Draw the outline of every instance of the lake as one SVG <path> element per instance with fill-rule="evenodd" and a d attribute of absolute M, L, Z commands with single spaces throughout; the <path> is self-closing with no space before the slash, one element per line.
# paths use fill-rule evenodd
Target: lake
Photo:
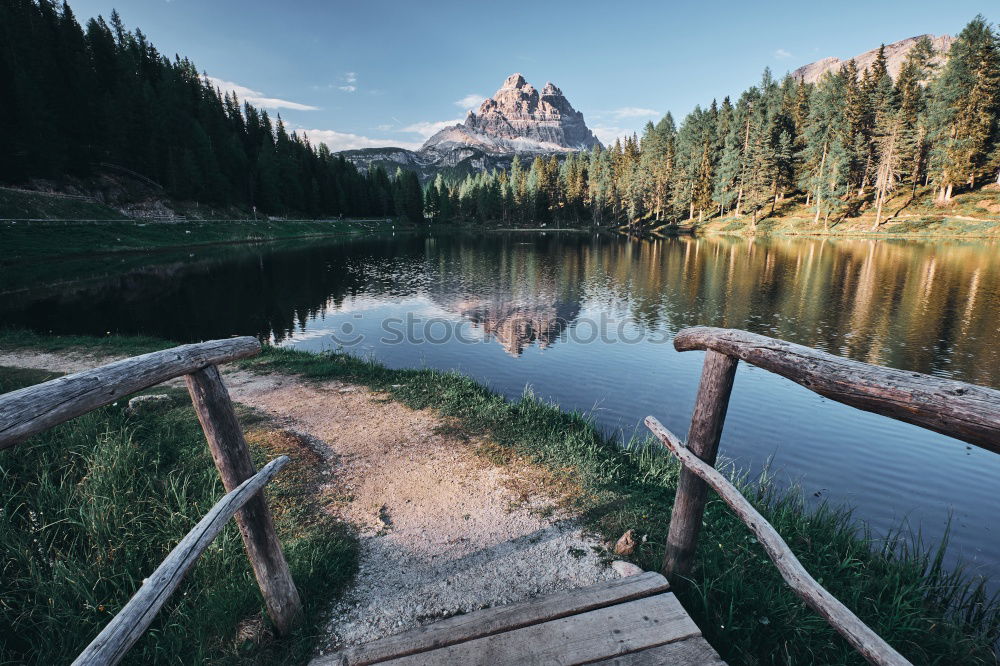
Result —
<path fill-rule="evenodd" d="M 1000 388 L 1000 247 L 986 242 L 711 237 L 640 240 L 577 232 L 523 233 L 485 232 L 383 236 L 70 259 L 31 265 L 7 265 L 0 274 L 0 322 L 44 332 L 148 334 L 186 342 L 245 333 L 305 351 L 340 349 L 375 358 L 392 367 L 422 366 L 460 370 L 513 398 L 528 390 L 567 409 L 587 411 L 602 428 L 626 438 L 638 433 L 639 421 L 650 413 L 683 437 L 692 410 L 703 353 L 674 351 L 671 341 L 677 330 L 694 324 L 741 328 L 865 361 Z M 809 501 L 851 505 L 881 535 L 904 523 L 936 544 L 950 522 L 952 551 L 977 571 L 1000 581 L 1000 522 L 996 494 L 1000 456 L 922 429 L 837 404 L 766 371 L 740 364 L 720 453 L 754 475 L 768 465 L 781 484 L 798 484 Z"/>

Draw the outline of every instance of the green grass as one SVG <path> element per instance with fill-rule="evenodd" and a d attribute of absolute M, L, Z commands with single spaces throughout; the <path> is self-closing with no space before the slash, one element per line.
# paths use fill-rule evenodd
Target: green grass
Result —
<path fill-rule="evenodd" d="M 0 263 L 7 263 L 86 254 L 126 252 L 240 242 L 258 242 L 316 236 L 377 231 L 391 228 L 392 223 L 343 220 L 319 221 L 193 221 L 170 223 L 128 220 L 108 222 L 34 222 L 0 223 L 0 247 L 4 247 Z"/>
<path fill-rule="evenodd" d="M 110 620 L 185 533 L 225 494 L 189 401 L 177 390 L 176 406 L 157 413 L 131 417 L 123 413 L 124 402 L 91 412 L 0 453 L 0 663 L 67 664 Z M 353 535 L 318 508 L 323 502 L 310 451 L 268 431 L 267 423 L 243 413 L 257 464 L 287 452 L 294 461 L 266 488 L 287 559 L 304 601 L 308 621 L 294 636 L 280 640 L 271 638 L 258 589 L 234 524 L 230 524 L 203 555 L 149 629 L 127 655 L 124 663 L 300 663 L 308 657 L 329 599 L 345 585 L 356 569 L 356 543 Z M 0 393 L 52 378 L 52 374 L 0 367 Z"/>
<path fill-rule="evenodd" d="M 261 357 L 242 362 L 253 370 L 297 373 L 316 380 L 336 379 L 363 384 L 385 392 L 414 408 L 434 408 L 470 435 L 485 435 L 501 446 L 541 464 L 553 473 L 583 485 L 580 506 L 590 527 L 608 539 L 616 539 L 628 528 L 648 537 L 633 557 L 645 570 L 659 570 L 678 473 L 677 463 L 649 442 L 634 441 L 624 449 L 601 433 L 583 416 L 562 411 L 529 395 L 512 403 L 463 375 L 425 370 L 391 370 L 373 362 L 341 354 L 316 355 L 268 348 Z M 997 664 L 993 646 L 1000 637 L 1000 604 L 986 597 L 981 581 L 942 569 L 943 547 L 930 552 L 905 534 L 881 541 L 864 532 L 848 512 L 826 507 L 808 511 L 797 492 L 779 492 L 764 478 L 757 484 L 740 483 L 744 492 L 787 541 L 806 567 L 823 585 L 915 664 Z M 696 563 L 690 579 L 675 586 L 679 598 L 716 649 L 730 664 L 860 664 L 864 662 L 824 621 L 791 593 L 751 533 L 716 496 L 709 498 Z"/>
<path fill-rule="evenodd" d="M 31 350 L 49 352 L 83 351 L 92 354 L 113 356 L 138 355 L 169 348 L 178 344 L 154 337 L 109 335 L 105 337 L 41 335 L 25 329 L 0 328 L 0 349 L 13 350 Z"/>

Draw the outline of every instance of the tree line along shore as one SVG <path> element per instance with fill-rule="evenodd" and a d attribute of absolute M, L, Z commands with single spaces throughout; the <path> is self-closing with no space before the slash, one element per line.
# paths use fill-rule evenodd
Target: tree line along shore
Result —
<path fill-rule="evenodd" d="M 281 119 L 214 87 L 187 58 L 163 56 L 139 29 L 127 30 L 117 12 L 79 24 L 68 6 L 37 0 L 19 0 L 0 5 L 0 20 L 9 47 L 0 52 L 0 89 L 11 103 L 0 106 L 0 120 L 13 130 L 0 138 L 0 184 L 121 195 L 107 180 L 133 179 L 139 196 L 239 212 L 243 215 L 311 218 L 392 217 L 411 223 L 437 222 L 531 226 L 558 224 L 655 228 L 680 224 L 733 233 L 792 232 L 993 235 L 1000 220 L 1000 43 L 995 28 L 976 16 L 959 35 L 943 63 L 928 38 L 917 43 L 894 80 L 889 74 L 883 51 L 863 73 L 851 61 L 813 84 L 765 72 L 760 82 L 737 96 L 696 108 L 678 124 L 670 114 L 610 147 L 514 163 L 510 169 L 464 174 L 448 170 L 422 186 L 416 174 L 399 168 L 391 174 L 379 165 L 362 171 L 343 157 L 287 128 Z"/>

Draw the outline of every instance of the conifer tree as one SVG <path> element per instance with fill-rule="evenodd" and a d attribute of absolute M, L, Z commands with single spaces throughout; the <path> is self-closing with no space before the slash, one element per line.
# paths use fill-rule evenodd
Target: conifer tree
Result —
<path fill-rule="evenodd" d="M 997 35 L 982 16 L 977 16 L 959 35 L 950 52 L 948 61 L 933 87 L 931 114 L 933 151 L 932 160 L 939 201 L 946 202 L 951 200 L 954 186 L 964 184 L 974 186 L 978 174 L 982 171 L 991 150 L 1000 104 L 1000 47 Z"/>

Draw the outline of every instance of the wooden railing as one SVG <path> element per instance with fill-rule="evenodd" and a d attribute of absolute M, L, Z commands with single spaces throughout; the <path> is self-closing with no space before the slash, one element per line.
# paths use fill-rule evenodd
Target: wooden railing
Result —
<path fill-rule="evenodd" d="M 754 508 L 732 484 L 713 468 L 739 359 L 781 375 L 827 398 L 864 410 L 912 423 L 1000 453 L 1000 391 L 955 381 L 858 362 L 788 342 L 739 330 L 703 327 L 680 330 L 673 343 L 678 351 L 707 350 L 686 444 L 650 416 L 644 421 L 654 434 L 683 463 L 672 513 L 663 568 L 667 576 L 684 576 L 690 571 L 702 522 L 708 486 L 712 487 L 755 534 L 793 591 L 824 618 L 871 663 L 889 666 L 905 666 L 907 661 L 808 574 L 774 528 Z"/>
<path fill-rule="evenodd" d="M 143 633 L 194 562 L 234 514 L 268 612 L 278 634 L 288 636 L 302 616 L 302 604 L 274 529 L 272 517 L 260 489 L 288 462 L 284 455 L 257 472 L 226 388 L 216 365 L 260 353 L 260 343 L 251 336 L 187 345 L 139 356 L 66 376 L 0 396 L 0 449 L 10 447 L 37 433 L 142 390 L 183 375 L 193 403 L 227 493 L 184 539 L 180 542 L 134 596 L 78 658 L 74 664 L 115 664 Z"/>

